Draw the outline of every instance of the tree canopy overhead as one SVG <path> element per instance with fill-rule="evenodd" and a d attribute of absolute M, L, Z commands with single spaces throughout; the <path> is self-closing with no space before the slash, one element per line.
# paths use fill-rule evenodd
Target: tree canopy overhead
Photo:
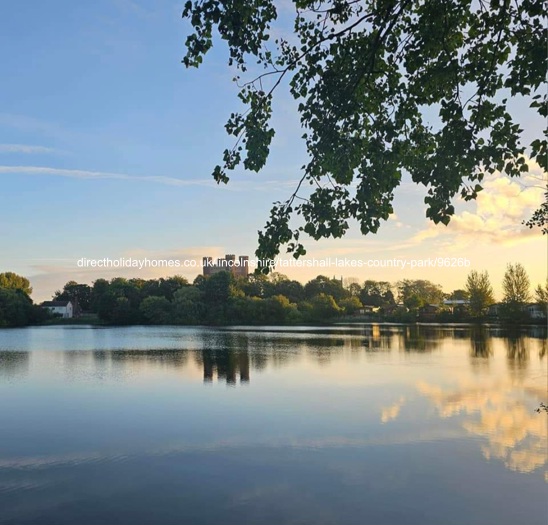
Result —
<path fill-rule="evenodd" d="M 229 182 L 228 172 L 242 165 L 245 169 L 258 172 L 265 165 L 275 131 L 270 123 L 275 92 L 286 85 L 297 103 L 309 160 L 294 193 L 284 202 L 274 203 L 268 223 L 259 235 L 258 258 L 274 258 L 284 243 L 296 257 L 305 253 L 301 240 L 303 232 L 315 239 L 344 236 L 352 219 L 357 219 L 363 234 L 374 233 L 392 212 L 393 193 L 407 171 L 415 183 L 425 186 L 426 214 L 433 222 L 447 224 L 454 211 L 453 198 L 476 199 L 484 176 L 499 171 L 515 177 L 528 170 L 526 155 L 548 171 L 546 134 L 524 145 L 521 128 L 507 101 L 522 97 L 532 116 L 547 117 L 546 82 L 547 58 L 545 36 L 546 16 L 542 0 L 294 0 L 294 24 L 291 36 L 274 38 L 276 21 L 283 4 L 274 0 L 188 0 L 182 15 L 190 20 L 193 30 L 186 40 L 185 66 L 198 67 L 214 42 L 214 29 L 228 45 L 228 63 L 238 69 L 239 98 L 247 109 L 231 114 L 225 130 L 236 139 L 233 149 L 224 150 L 223 161 L 212 173 L 217 182 Z M 300 215 L 298 226 L 290 219 Z"/>

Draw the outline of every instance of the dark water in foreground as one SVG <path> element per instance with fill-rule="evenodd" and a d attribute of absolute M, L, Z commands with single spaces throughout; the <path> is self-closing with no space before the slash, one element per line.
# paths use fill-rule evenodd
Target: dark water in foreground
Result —
<path fill-rule="evenodd" d="M 409 327 L 376 325 L 333 328 L 245 329 L 222 330 L 167 327 L 94 328 L 86 327 L 48 327 L 0 331 L 0 524 L 74 525 L 207 524 L 391 524 L 502 524 L 544 525 L 547 521 L 547 414 L 535 412 L 541 401 L 547 402 L 546 331 L 537 327 L 513 336 L 497 329 L 429 326 Z"/>

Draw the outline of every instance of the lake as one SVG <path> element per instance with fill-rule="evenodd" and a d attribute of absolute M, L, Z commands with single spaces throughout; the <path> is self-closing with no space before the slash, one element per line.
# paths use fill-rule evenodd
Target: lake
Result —
<path fill-rule="evenodd" d="M 326 327 L 236 327 L 220 329 L 181 327 L 118 327 L 55 326 L 0 330 L 0 523 L 53 525 L 228 524 L 295 524 L 388 525 L 502 524 L 545 525 L 547 521 L 547 414 L 534 410 L 547 400 L 546 328 L 533 326 L 515 333 L 494 327 L 447 326 L 343 325 Z"/>

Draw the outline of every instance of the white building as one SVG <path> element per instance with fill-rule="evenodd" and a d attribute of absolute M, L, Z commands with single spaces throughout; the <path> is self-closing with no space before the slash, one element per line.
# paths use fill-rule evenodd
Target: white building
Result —
<path fill-rule="evenodd" d="M 74 313 L 73 309 L 73 305 L 71 301 L 67 300 L 62 300 L 58 301 L 47 301 L 42 303 L 41 307 L 49 310 L 51 314 L 57 315 L 63 318 L 72 318 Z"/>
<path fill-rule="evenodd" d="M 546 319 L 547 315 L 546 308 L 540 304 L 536 303 L 531 303 L 533 304 L 528 304 L 525 308 L 531 318 L 535 320 L 541 320 Z"/>

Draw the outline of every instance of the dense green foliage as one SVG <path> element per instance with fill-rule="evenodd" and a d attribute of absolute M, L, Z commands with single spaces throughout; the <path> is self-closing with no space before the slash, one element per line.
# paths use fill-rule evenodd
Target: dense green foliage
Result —
<path fill-rule="evenodd" d="M 409 309 L 415 309 L 420 308 L 428 304 L 438 304 L 442 302 L 443 298 L 443 292 L 441 287 L 426 280 L 408 280 L 406 279 L 399 282 L 398 285 L 399 297 L 401 298 L 401 302 Z"/>
<path fill-rule="evenodd" d="M 77 304 L 81 310 L 86 311 L 90 310 L 91 306 L 91 294 L 92 290 L 90 286 L 86 284 L 79 284 L 74 281 L 68 281 L 65 285 L 62 291 L 56 291 L 52 299 L 57 300 L 72 300 L 73 306 Z"/>
<path fill-rule="evenodd" d="M 4 273 L 0 273 L 0 288 L 15 290 L 19 290 L 28 296 L 30 296 L 32 292 L 32 288 L 28 279 L 22 276 L 16 274 L 12 272 L 6 272 Z"/>
<path fill-rule="evenodd" d="M 247 278 L 237 278 L 228 272 L 219 272 L 209 277 L 199 276 L 191 284 L 181 276 L 148 280 L 136 278 L 97 279 L 91 286 L 70 281 L 54 297 L 78 302 L 86 307 L 84 313 L 92 315 L 78 319 L 63 319 L 56 322 L 93 322 L 93 314 L 102 323 L 116 325 L 148 324 L 205 325 L 248 324 L 278 325 L 310 323 L 328 323 L 338 320 L 360 319 L 411 322 L 419 320 L 443 322 L 481 320 L 495 314 L 488 312 L 488 308 L 494 301 L 492 289 L 487 272 L 471 271 L 465 287 L 445 294 L 440 286 L 429 281 L 405 279 L 396 283 L 368 280 L 360 284 L 354 278 L 345 283 L 341 280 L 320 275 L 304 284 L 278 273 L 251 275 Z M 0 287 L 0 328 L 23 326 L 54 320 L 48 311 L 34 304 L 28 294 L 12 284 L 17 282 L 24 289 L 30 289 L 29 280 L 8 272 L 10 287 Z M 526 308 L 531 297 L 528 275 L 521 264 L 509 264 L 503 281 L 504 301 L 500 304 L 499 319 L 508 322 L 526 322 L 531 320 Z M 544 286 L 538 285 L 534 292 L 538 311 L 546 310 L 548 301 L 548 281 Z M 444 299 L 465 300 L 465 304 L 444 304 Z"/>
<path fill-rule="evenodd" d="M 524 304 L 530 300 L 530 280 L 524 267 L 520 263 L 515 264 L 508 264 L 502 284 L 504 296 L 503 301 L 506 303 L 511 303 Z"/>
<path fill-rule="evenodd" d="M 474 270 L 468 275 L 466 286 L 470 302 L 470 310 L 472 315 L 477 317 L 485 315 L 489 306 L 495 303 L 493 291 L 487 271 L 480 273 Z"/>
<path fill-rule="evenodd" d="M 535 137 L 524 145 L 520 122 L 547 117 L 546 78 L 546 5 L 540 0 L 294 0 L 288 4 L 271 0 L 187 0 L 182 14 L 192 25 L 183 62 L 187 67 L 198 67 L 215 40 L 214 29 L 229 48 L 229 64 L 239 70 L 235 78 L 245 110 L 231 114 L 225 129 L 235 140 L 234 148 L 225 150 L 222 164 L 215 167 L 213 175 L 217 182 L 228 182 L 228 172 L 240 166 L 255 172 L 264 167 L 275 131 L 271 122 L 275 91 L 287 82 L 291 96 L 297 101 L 304 141 L 309 158 L 295 192 L 284 202 L 275 203 L 264 231 L 259 233 L 258 259 L 273 259 L 284 244 L 297 257 L 305 253 L 302 233 L 314 239 L 344 236 L 352 220 L 358 221 L 362 234 L 375 233 L 392 212 L 393 196 L 405 173 L 425 188 L 426 216 L 436 223 L 447 224 L 454 212 L 453 198 L 476 199 L 485 175 L 499 171 L 514 177 L 528 171 L 527 156 L 548 172 L 547 135 Z M 529 225 L 545 227 L 546 206 L 536 213 Z M 295 7 L 293 28 L 286 24 L 289 6 Z M 300 215 L 301 225 L 295 228 L 290 219 Z M 524 112 L 524 104 L 511 103 L 518 98 L 530 109 Z"/>
<path fill-rule="evenodd" d="M 535 298 L 538 303 L 546 310 L 548 307 L 548 279 L 543 287 L 540 283 L 535 289 Z"/>
<path fill-rule="evenodd" d="M 316 322 L 328 321 L 344 313 L 353 313 L 362 306 L 359 300 L 349 301 L 350 295 L 339 280 L 320 276 L 312 280 L 304 286 L 279 274 L 251 276 L 247 279 L 236 279 L 230 272 L 221 272 L 208 277 L 198 276 L 191 286 L 186 280 L 177 277 L 163 280 L 115 279 L 108 281 L 98 279 L 91 289 L 92 310 L 96 312 L 101 320 L 110 324 L 133 324 L 140 323 L 163 324 L 232 324 L 239 323 L 262 324 L 294 324 L 305 321 Z"/>
<path fill-rule="evenodd" d="M 495 301 L 487 273 L 472 271 L 468 277 L 467 288 L 444 293 L 440 286 L 427 280 L 403 280 L 396 283 L 368 280 L 360 284 L 355 279 L 345 284 L 339 279 L 320 275 L 303 285 L 279 273 L 251 275 L 247 278 L 237 278 L 228 272 L 220 272 L 208 277 L 198 276 L 191 285 L 182 277 L 149 280 L 116 278 L 111 280 L 97 279 L 89 289 L 90 312 L 96 312 L 102 323 L 118 325 L 139 324 L 224 325 L 229 324 L 265 324 L 276 325 L 310 323 L 325 323 L 347 319 L 381 319 L 393 321 L 412 322 L 417 320 L 462 321 L 486 318 L 488 307 Z M 63 293 L 84 289 L 85 285 L 68 282 Z M 471 301 L 467 304 L 443 305 L 444 299 Z M 514 313 L 517 320 L 528 320 L 521 311 Z M 543 288 L 539 286 L 537 293 L 539 300 L 545 297 Z"/>
<path fill-rule="evenodd" d="M 523 320 L 527 317 L 523 310 L 523 306 L 528 303 L 531 298 L 530 287 L 530 280 L 524 267 L 520 263 L 508 264 L 502 283 L 503 293 L 503 302 L 501 314 L 505 319 L 517 321 Z"/>
<path fill-rule="evenodd" d="M 38 323 L 46 319 L 50 315 L 46 311 L 34 305 L 29 295 L 32 290 L 29 280 L 12 272 L 0 273 L 0 328 L 25 326 Z"/>

